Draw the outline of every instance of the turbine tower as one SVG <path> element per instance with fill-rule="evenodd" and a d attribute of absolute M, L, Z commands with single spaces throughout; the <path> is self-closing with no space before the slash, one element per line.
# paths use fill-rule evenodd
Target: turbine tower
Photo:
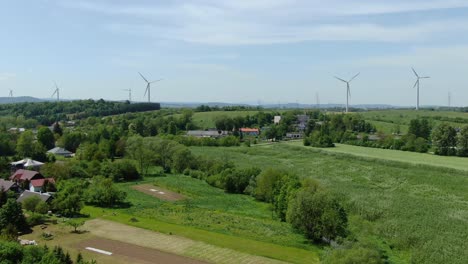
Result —
<path fill-rule="evenodd" d="M 150 103 L 151 97 L 151 84 L 162 80 L 162 79 L 157 80 L 149 82 L 140 72 L 138 72 L 139 74 L 142 78 L 147 84 L 144 96 L 146 96 L 147 93 L 148 95 L 148 103 Z"/>
<path fill-rule="evenodd" d="M 345 80 L 335 76 L 335 78 L 347 84 L 347 91 L 346 108 L 346 113 L 348 113 L 349 105 L 349 97 L 351 96 L 350 89 L 350 82 L 356 78 L 360 73 L 358 73 L 348 81 Z"/>
<path fill-rule="evenodd" d="M 123 89 L 123 91 L 127 91 L 129 94 L 129 102 L 133 101 L 132 100 L 132 89 Z"/>
<path fill-rule="evenodd" d="M 12 98 L 13 96 L 13 90 L 11 89 L 9 89 L 9 97 Z"/>
<path fill-rule="evenodd" d="M 412 69 L 413 73 L 414 73 L 417 78 L 417 79 L 413 87 L 413 88 L 417 87 L 417 101 L 416 110 L 419 110 L 419 93 L 420 83 L 420 79 L 423 79 L 430 78 L 429 76 L 425 76 L 423 77 L 419 76 L 417 72 L 416 72 L 413 67 Z"/>
<path fill-rule="evenodd" d="M 53 97 L 54 97 L 55 94 L 57 97 L 57 101 L 60 101 L 60 93 L 58 85 L 57 86 L 56 82 L 54 82 L 55 86 L 55 89 L 52 95 L 50 96 Z"/>

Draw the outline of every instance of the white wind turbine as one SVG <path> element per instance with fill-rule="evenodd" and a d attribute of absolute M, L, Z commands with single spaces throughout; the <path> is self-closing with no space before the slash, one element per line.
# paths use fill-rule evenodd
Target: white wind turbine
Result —
<path fill-rule="evenodd" d="M 9 89 L 9 97 L 12 98 L 13 96 L 13 90 L 11 89 Z"/>
<path fill-rule="evenodd" d="M 53 97 L 54 97 L 55 94 L 57 97 L 57 101 L 60 101 L 60 93 L 59 88 L 56 82 L 54 82 L 55 86 L 55 89 L 52 95 L 50 96 Z"/>
<path fill-rule="evenodd" d="M 341 81 L 346 83 L 347 85 L 347 91 L 346 108 L 346 113 L 348 113 L 349 105 L 349 97 L 351 96 L 350 89 L 350 82 L 356 78 L 360 73 L 358 73 L 348 81 L 345 80 L 335 76 L 335 78 Z"/>
<path fill-rule="evenodd" d="M 123 91 L 127 91 L 129 94 L 129 102 L 133 101 L 132 100 L 132 89 L 123 89 Z"/>
<path fill-rule="evenodd" d="M 162 79 L 157 80 L 153 81 L 151 81 L 151 82 L 146 79 L 140 72 L 138 72 L 139 74 L 142 78 L 147 84 L 144 96 L 146 96 L 147 93 L 148 95 L 148 103 L 150 102 L 151 98 L 151 84 L 162 80 Z"/>
<path fill-rule="evenodd" d="M 413 73 L 414 73 L 417 78 L 417 79 L 413 87 L 413 88 L 417 87 L 417 99 L 416 110 L 419 110 L 419 93 L 420 83 L 420 79 L 422 79 L 431 78 L 428 76 L 420 77 L 416 71 L 415 71 L 413 67 L 412 69 Z"/>

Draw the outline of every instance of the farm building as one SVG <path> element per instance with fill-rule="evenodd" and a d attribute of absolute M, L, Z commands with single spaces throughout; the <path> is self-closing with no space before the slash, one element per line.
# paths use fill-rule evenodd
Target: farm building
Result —
<path fill-rule="evenodd" d="M 296 124 L 298 131 L 305 131 L 307 127 L 308 121 L 309 123 L 310 117 L 307 115 L 297 115 L 297 124 Z"/>
<path fill-rule="evenodd" d="M 187 136 L 191 136 L 201 138 L 218 138 L 228 136 L 228 132 L 226 131 L 210 130 L 204 131 L 206 130 L 192 130 L 187 132 Z"/>
<path fill-rule="evenodd" d="M 29 167 L 36 169 L 44 165 L 44 163 L 30 159 L 24 159 L 22 160 L 10 163 L 12 166 L 13 167 L 17 169 L 21 169 Z"/>
<path fill-rule="evenodd" d="M 63 148 L 59 147 L 56 147 L 46 152 L 49 154 L 51 154 L 66 157 L 72 157 L 74 154 L 71 152 Z"/>
<path fill-rule="evenodd" d="M 290 132 L 291 133 L 286 133 L 286 139 L 299 139 L 303 138 L 303 134 L 302 133 L 298 133 Z"/>
<path fill-rule="evenodd" d="M 274 123 L 275 124 L 279 124 L 281 120 L 282 117 L 280 116 L 274 116 L 274 121 L 273 119 Z"/>
<path fill-rule="evenodd" d="M 258 136 L 259 134 L 259 129 L 255 128 L 240 128 L 239 130 L 242 135 L 245 136 Z"/>

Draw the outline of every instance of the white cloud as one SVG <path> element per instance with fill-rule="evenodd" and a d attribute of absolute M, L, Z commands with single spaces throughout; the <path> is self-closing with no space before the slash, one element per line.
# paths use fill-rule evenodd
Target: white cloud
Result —
<path fill-rule="evenodd" d="M 102 1 L 73 1 L 59 2 L 66 7 L 109 15 L 105 28 L 116 32 L 141 35 L 141 36 L 205 44 L 224 45 L 266 44 L 324 40 L 390 42 L 413 41 L 423 41 L 434 37 L 439 33 L 468 31 L 468 19 L 456 20 L 439 18 L 439 20 L 426 19 L 419 22 L 409 22 L 405 24 L 392 25 L 381 21 L 377 22 L 370 19 L 369 15 L 397 13 L 468 7 L 468 1 L 452 0 L 421 0 L 407 1 L 359 0 L 355 1 L 341 0 L 322 1 L 316 0 L 268 0 L 230 1 L 224 0 L 176 1 L 164 4 L 135 2 L 124 4 Z M 348 21 L 347 16 L 352 16 L 354 20 Z"/>
<path fill-rule="evenodd" d="M 12 79 L 16 77 L 16 74 L 12 73 L 4 72 L 0 72 L 0 81 L 4 81 Z"/>

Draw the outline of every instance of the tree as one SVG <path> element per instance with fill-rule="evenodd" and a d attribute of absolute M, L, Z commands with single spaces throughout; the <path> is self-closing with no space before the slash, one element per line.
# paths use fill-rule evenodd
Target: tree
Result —
<path fill-rule="evenodd" d="M 315 192 L 311 192 L 308 188 L 304 188 L 296 193 L 295 197 L 290 202 L 287 213 L 287 221 L 292 224 L 293 227 L 301 231 L 310 239 L 316 241 L 323 239 L 330 241 L 339 236 L 346 236 L 347 216 L 345 211 L 335 198 L 328 192 L 319 189 Z"/>
<path fill-rule="evenodd" d="M 267 202 L 273 202 L 274 192 L 279 184 L 281 183 L 281 179 L 288 173 L 280 170 L 271 169 L 267 169 L 258 175 L 256 179 L 256 184 L 257 186 L 255 190 L 255 195 L 256 199 Z"/>
<path fill-rule="evenodd" d="M 148 139 L 137 135 L 129 137 L 126 144 L 126 152 L 128 156 L 132 159 L 136 160 L 138 164 L 139 170 L 142 175 L 146 175 L 149 167 L 154 161 L 156 157 L 156 153 L 155 152 L 148 143 Z"/>
<path fill-rule="evenodd" d="M 32 157 L 33 153 L 34 137 L 33 131 L 27 130 L 21 134 L 17 142 L 16 151 L 19 156 L 24 157 Z"/>
<path fill-rule="evenodd" d="M 450 125 L 445 122 L 434 129 L 432 135 L 433 145 L 435 149 L 435 154 L 439 155 L 448 156 L 456 154 L 456 150 L 457 138 L 456 140 L 457 133 L 455 129 Z"/>
<path fill-rule="evenodd" d="M 46 127 L 42 127 L 38 130 L 37 135 L 37 140 L 48 150 L 49 150 L 55 147 L 55 139 L 54 135 L 50 129 Z"/>
<path fill-rule="evenodd" d="M 10 224 L 14 225 L 14 227 L 18 230 L 23 230 L 27 227 L 26 220 L 23 214 L 22 208 L 20 203 L 16 202 L 15 198 L 10 198 L 0 209 L 0 230 L 2 230 L 8 226 Z"/>
<path fill-rule="evenodd" d="M 101 176 L 98 176 L 93 179 L 92 186 L 86 190 L 84 195 L 86 203 L 91 204 L 102 207 L 112 207 L 123 202 L 127 196 L 126 192 L 119 190 L 113 183 L 112 179 L 108 178 L 105 178 Z"/>
<path fill-rule="evenodd" d="M 80 212 L 83 205 L 83 189 L 85 188 L 85 184 L 81 180 L 75 179 L 69 179 L 71 180 L 61 181 L 57 187 L 58 191 L 54 200 L 52 204 L 55 209 L 65 215 L 70 215 L 72 216 L 77 214 Z"/>
<path fill-rule="evenodd" d="M 30 211 L 34 213 L 36 210 L 36 208 L 38 205 L 42 200 L 37 196 L 32 196 L 26 199 L 22 202 L 22 206 L 25 210 Z"/>
<path fill-rule="evenodd" d="M 78 228 L 84 225 L 84 221 L 76 220 L 69 220 L 66 222 L 66 226 L 67 225 L 73 228 L 74 230 L 71 232 L 75 233 L 79 233 Z"/>
<path fill-rule="evenodd" d="M 466 157 L 468 156 L 468 126 L 464 126 L 460 131 L 460 132 L 457 138 L 457 143 L 458 153 L 457 153 L 459 156 Z"/>
<path fill-rule="evenodd" d="M 63 132 L 63 131 L 59 123 L 60 122 L 55 122 L 53 125 L 53 133 L 62 136 Z"/>

